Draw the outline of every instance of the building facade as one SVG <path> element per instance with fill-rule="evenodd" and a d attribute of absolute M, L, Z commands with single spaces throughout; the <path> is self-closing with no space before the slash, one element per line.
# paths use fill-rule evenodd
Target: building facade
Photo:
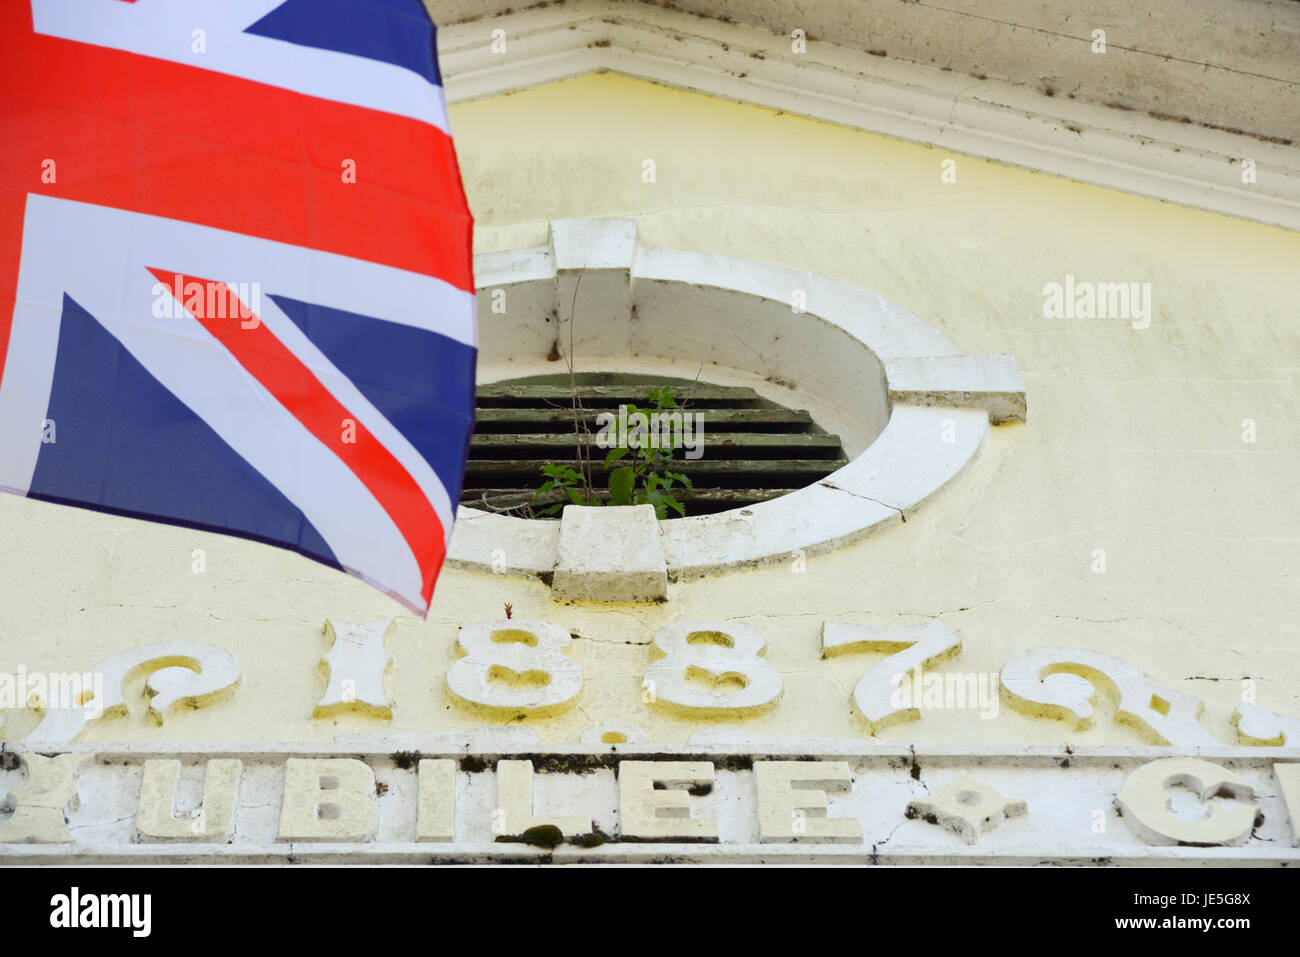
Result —
<path fill-rule="evenodd" d="M 256 543 L 0 496 L 3 668 L 15 675 L 93 674 L 102 717 L 14 705 L 5 710 L 0 860 L 41 861 L 839 861 L 882 863 L 1293 863 L 1300 859 L 1300 495 L 1299 165 L 1294 139 L 1300 13 L 1281 1 L 1237 9 L 1220 29 L 1160 24 L 1156 5 L 1045 5 L 1041 23 L 1007 4 L 957 6 L 948 18 L 910 5 L 676 3 L 579 2 L 524 8 L 470 1 L 433 5 L 456 143 L 476 227 L 481 383 L 605 374 L 748 390 L 840 437 L 845 465 L 778 498 L 657 522 L 650 508 L 566 510 L 562 519 L 526 518 L 464 503 L 427 622 L 355 579 Z M 704 457 L 727 419 L 701 405 Z"/>

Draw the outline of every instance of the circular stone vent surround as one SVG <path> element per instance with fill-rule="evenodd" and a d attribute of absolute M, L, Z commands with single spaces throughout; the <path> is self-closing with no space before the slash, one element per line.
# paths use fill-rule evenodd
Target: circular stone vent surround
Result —
<path fill-rule="evenodd" d="M 932 325 L 869 292 L 803 271 L 754 261 L 639 246 L 633 219 L 553 220 L 548 245 L 477 256 L 480 388 L 489 394 L 493 383 L 566 372 L 570 354 L 577 374 L 613 370 L 752 387 L 786 409 L 811 408 L 825 427 L 841 435 L 848 460 L 824 477 L 784 495 L 706 514 L 656 522 L 651 507 L 565 508 L 561 522 L 516 517 L 461 504 L 447 557 L 451 565 L 543 578 L 561 598 L 608 601 L 663 600 L 668 582 L 772 564 L 844 546 L 900 522 L 953 481 L 978 455 L 991 424 L 1025 421 L 1024 381 L 1012 355 L 965 355 Z"/>

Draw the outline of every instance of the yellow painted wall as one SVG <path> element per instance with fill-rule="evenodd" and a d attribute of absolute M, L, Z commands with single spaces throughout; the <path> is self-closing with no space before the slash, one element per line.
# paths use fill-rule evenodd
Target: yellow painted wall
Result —
<path fill-rule="evenodd" d="M 570 652 L 588 675 L 578 705 L 563 717 L 530 723 L 546 740 L 571 741 L 597 720 L 633 721 L 663 741 L 682 741 L 702 723 L 667 719 L 640 700 L 652 631 L 676 619 L 739 619 L 761 630 L 786 681 L 776 710 L 743 724 L 756 731 L 827 736 L 861 735 L 848 703 L 855 680 L 882 655 L 819 659 L 822 620 L 904 625 L 937 617 L 962 634 L 966 650 L 948 669 L 993 672 L 1016 650 L 1047 644 L 1078 645 L 1118 655 L 1206 702 L 1205 727 L 1228 742 L 1243 677 L 1255 678 L 1259 705 L 1300 716 L 1300 278 L 1300 235 L 958 157 L 956 185 L 939 182 L 943 152 L 605 75 L 454 107 L 451 116 L 482 252 L 544 242 L 547 219 L 582 216 L 635 216 L 644 243 L 804 267 L 874 291 L 914 311 L 968 352 L 1013 352 L 1026 376 L 1029 423 L 995 428 L 985 452 L 963 478 L 913 519 L 859 545 L 809 560 L 805 574 L 778 567 L 673 586 L 668 604 L 647 606 L 557 605 L 541 583 L 447 569 L 427 624 L 357 581 L 288 553 L 238 540 L 0 496 L 0 669 L 83 670 L 117 649 L 171 638 L 201 639 L 227 646 L 244 665 L 244 686 L 227 704 L 173 716 L 161 730 L 147 724 L 138 701 L 129 717 L 92 728 L 89 740 L 330 740 L 335 734 L 477 727 L 479 720 L 449 701 L 443 682 L 459 623 L 496 618 L 509 601 L 517 618 L 548 618 L 581 634 Z M 325 681 L 317 672 L 323 618 L 359 621 L 398 615 L 394 720 L 309 720 Z M 952 710 L 882 732 L 885 739 L 968 744 L 1084 742 L 1141 743 L 1134 732 L 1108 723 L 1081 734 L 1003 709 L 995 721 Z M 1042 286 L 1070 273 L 1080 280 L 1152 282 L 1155 315 L 1149 329 L 1133 330 L 1125 320 L 1045 319 Z M 1259 441 L 1242 444 L 1242 420 L 1254 419 Z M 1107 573 L 1091 572 L 1094 549 L 1105 550 Z M 193 549 L 206 550 L 206 572 L 192 573 Z M 30 716 L 10 714 L 12 735 L 27 730 Z M 656 161 L 656 183 L 641 182 L 645 159 Z"/>

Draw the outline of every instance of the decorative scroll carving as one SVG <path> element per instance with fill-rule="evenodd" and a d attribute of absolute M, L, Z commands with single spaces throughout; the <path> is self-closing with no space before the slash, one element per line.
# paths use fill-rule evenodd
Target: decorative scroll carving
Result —
<path fill-rule="evenodd" d="M 16 744 L 24 747 L 56 745 L 72 742 L 90 723 L 124 715 L 128 712 L 123 691 L 124 684 L 150 671 L 144 691 L 149 700 L 147 717 L 153 724 L 162 725 L 165 715 L 178 706 L 204 707 L 225 699 L 234 693 L 240 681 L 240 667 L 233 655 L 216 644 L 192 641 L 172 641 L 139 646 L 121 651 L 105 659 L 89 670 L 91 674 L 102 675 L 103 701 L 91 699 L 66 707 L 36 707 L 42 716 L 40 723 Z"/>
<path fill-rule="evenodd" d="M 1231 720 L 1237 734 L 1237 743 L 1244 745 L 1265 746 L 1293 746 L 1300 743 L 1300 719 L 1270 711 L 1249 703 L 1241 703 L 1234 709 Z"/>
<path fill-rule="evenodd" d="M 1029 715 L 1075 721 L 1076 731 L 1092 727 L 1095 721 L 1095 703 L 1098 692 L 1113 691 L 1117 700 L 1116 722 L 1133 728 L 1153 744 L 1196 747 L 1218 745 L 1217 739 L 1200 726 L 1197 719 L 1204 705 L 1199 698 L 1164 685 L 1122 659 L 1091 650 L 1071 647 L 1051 646 L 1026 650 L 1011 657 L 1002 668 L 1001 682 L 1010 706 Z"/>

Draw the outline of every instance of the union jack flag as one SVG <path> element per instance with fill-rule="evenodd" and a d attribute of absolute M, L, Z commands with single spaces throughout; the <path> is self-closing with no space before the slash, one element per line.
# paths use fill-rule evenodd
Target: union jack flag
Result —
<path fill-rule="evenodd" d="M 0 170 L 0 488 L 28 497 L 231 534 L 285 547 L 361 577 L 424 616 L 450 537 L 473 421 L 476 327 L 469 214 L 447 122 L 430 18 L 419 0 L 3 0 L 0 4 Z"/>

